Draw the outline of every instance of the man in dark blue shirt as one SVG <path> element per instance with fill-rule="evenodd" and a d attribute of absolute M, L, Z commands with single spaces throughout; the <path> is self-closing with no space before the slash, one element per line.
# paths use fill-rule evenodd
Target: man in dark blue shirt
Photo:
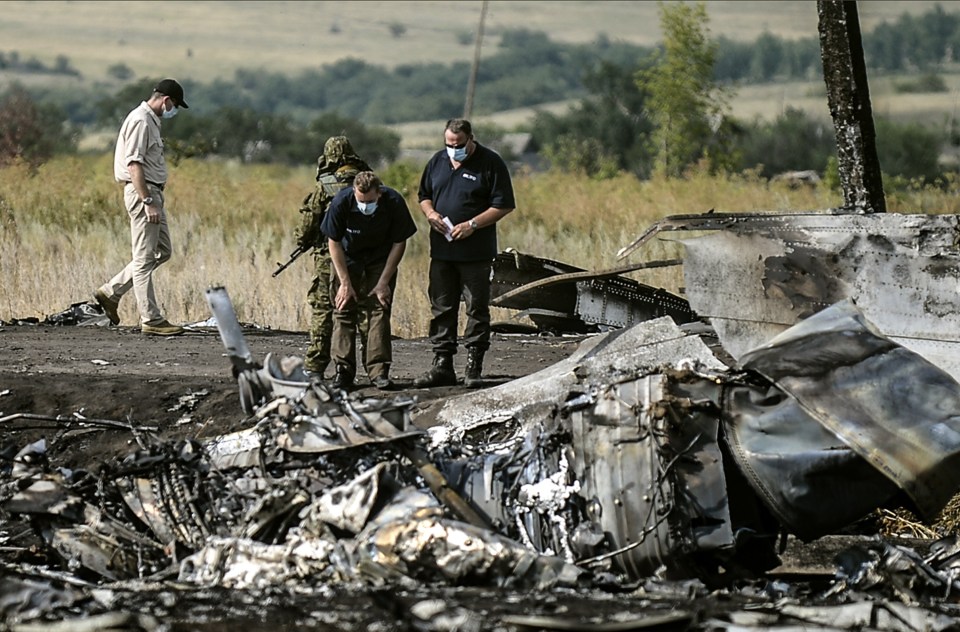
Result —
<path fill-rule="evenodd" d="M 490 280 L 492 265 L 498 251 L 496 223 L 514 209 L 515 203 L 511 178 L 505 162 L 497 153 L 479 144 L 474 138 L 470 122 L 463 119 L 450 119 L 444 130 L 445 150 L 435 153 L 422 172 L 418 195 L 420 207 L 431 227 L 430 246 L 429 296 L 432 314 L 429 332 L 435 356 L 432 368 L 413 382 L 417 388 L 457 384 L 452 359 L 457 350 L 458 315 L 461 296 L 466 304 L 466 323 L 463 342 L 468 352 L 464 383 L 469 389 L 482 386 L 482 359 L 490 344 Z"/>
<path fill-rule="evenodd" d="M 334 298 L 334 325 L 331 344 L 336 369 L 333 386 L 346 390 L 353 386 L 356 373 L 356 339 L 358 311 L 364 309 L 368 324 L 364 349 L 364 367 L 373 384 L 381 390 L 392 388 L 389 372 L 392 359 L 390 318 L 398 266 L 405 250 L 406 240 L 417 231 L 405 201 L 400 193 L 384 185 L 372 171 L 365 171 L 356 175 L 353 186 L 337 193 L 327 210 L 320 228 L 326 236 L 335 273 L 331 279 L 331 294 Z"/>

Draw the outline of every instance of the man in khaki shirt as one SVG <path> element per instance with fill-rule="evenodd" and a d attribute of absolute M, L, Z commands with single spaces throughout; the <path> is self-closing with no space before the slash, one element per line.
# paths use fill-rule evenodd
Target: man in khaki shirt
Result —
<path fill-rule="evenodd" d="M 115 149 L 114 178 L 123 185 L 124 202 L 131 224 L 132 259 L 119 273 L 95 291 L 94 297 L 114 326 L 120 323 L 118 311 L 120 298 L 132 288 L 137 301 L 142 334 L 168 336 L 183 333 L 183 327 L 169 323 L 162 315 L 156 297 L 152 276 L 155 269 L 170 258 L 172 249 L 164 202 L 164 189 L 168 175 L 163 153 L 163 144 L 160 133 L 161 118 L 172 118 L 180 108 L 187 108 L 182 87 L 174 79 L 164 79 L 157 84 L 149 98 L 128 114 L 121 127 Z"/>

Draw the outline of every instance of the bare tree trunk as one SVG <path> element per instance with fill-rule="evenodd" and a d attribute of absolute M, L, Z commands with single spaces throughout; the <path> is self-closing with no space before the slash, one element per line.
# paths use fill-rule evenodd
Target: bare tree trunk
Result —
<path fill-rule="evenodd" d="M 876 150 L 875 133 L 856 2 L 835 0 L 817 0 L 821 54 L 829 107 L 834 124 L 838 155 L 840 179 L 844 197 L 844 211 L 859 213 L 885 212 L 886 208 L 879 161 Z"/>

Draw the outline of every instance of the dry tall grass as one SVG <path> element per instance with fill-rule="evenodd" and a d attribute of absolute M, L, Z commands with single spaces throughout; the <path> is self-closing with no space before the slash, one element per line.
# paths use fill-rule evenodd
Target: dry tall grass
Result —
<path fill-rule="evenodd" d="M 311 258 L 307 255 L 274 279 L 271 272 L 294 248 L 293 233 L 300 201 L 313 185 L 313 169 L 192 161 L 173 166 L 166 197 L 174 246 L 174 257 L 156 272 L 158 294 L 166 316 L 176 322 L 197 322 L 210 317 L 203 290 L 215 284 L 227 287 L 241 320 L 279 329 L 302 331 L 308 328 L 309 310 L 304 297 L 311 277 Z M 90 300 L 93 290 L 128 262 L 129 254 L 128 224 L 122 207 L 120 186 L 112 181 L 112 156 L 58 158 L 33 172 L 21 164 L 0 169 L 0 319 L 43 317 L 60 311 L 75 302 Z M 600 182 L 581 177 L 556 174 L 519 174 L 514 177 L 519 208 L 500 224 L 500 246 L 594 270 L 617 266 L 616 252 L 662 216 L 715 209 L 720 212 L 818 210 L 838 206 L 840 197 L 824 188 L 795 190 L 772 186 L 747 176 L 718 177 L 696 174 L 685 180 L 641 182 L 630 176 Z M 401 267 L 394 318 L 394 333 L 407 338 L 426 336 L 429 313 L 426 295 L 428 256 L 426 224 L 416 207 L 416 181 L 387 183 L 410 194 L 408 199 L 419 231 L 410 241 Z M 957 197 L 922 190 L 890 197 L 891 211 L 957 212 Z M 676 292 L 682 284 L 680 270 L 673 268 L 634 273 L 634 279 Z M 677 243 L 658 239 L 630 257 L 629 262 L 669 258 L 682 254 Z M 137 315 L 132 295 L 122 301 L 120 314 L 125 325 L 137 325 Z"/>

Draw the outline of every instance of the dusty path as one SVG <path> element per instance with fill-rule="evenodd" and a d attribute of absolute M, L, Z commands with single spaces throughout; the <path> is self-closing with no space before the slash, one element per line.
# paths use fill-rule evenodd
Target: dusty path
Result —
<path fill-rule="evenodd" d="M 134 328 L 75 327 L 14 325 L 0 327 L 0 419 L 23 414 L 53 417 L 72 417 L 127 422 L 135 426 L 156 426 L 161 439 L 191 438 L 202 439 L 245 427 L 237 387 L 219 334 L 214 328 L 169 338 L 143 336 Z M 71 466 L 92 467 L 104 456 L 122 454 L 130 450 L 130 431 L 105 428 L 79 428 L 67 422 L 23 418 L 5 422 L 2 435 L 20 443 L 27 439 L 59 437 L 50 449 Z M 487 384 L 492 386 L 535 372 L 570 355 L 582 339 L 496 334 L 484 368 Z M 438 398 L 466 392 L 463 387 L 412 389 L 412 380 L 431 365 L 432 354 L 428 340 L 395 340 L 393 374 L 399 390 L 385 394 L 370 386 L 364 377 L 358 378 L 359 393 L 364 396 L 390 396 L 400 393 L 413 395 L 424 405 Z M 309 338 L 305 332 L 249 330 L 243 333 L 254 357 L 261 361 L 267 354 L 303 356 Z M 466 354 L 454 358 L 460 374 Z"/>

